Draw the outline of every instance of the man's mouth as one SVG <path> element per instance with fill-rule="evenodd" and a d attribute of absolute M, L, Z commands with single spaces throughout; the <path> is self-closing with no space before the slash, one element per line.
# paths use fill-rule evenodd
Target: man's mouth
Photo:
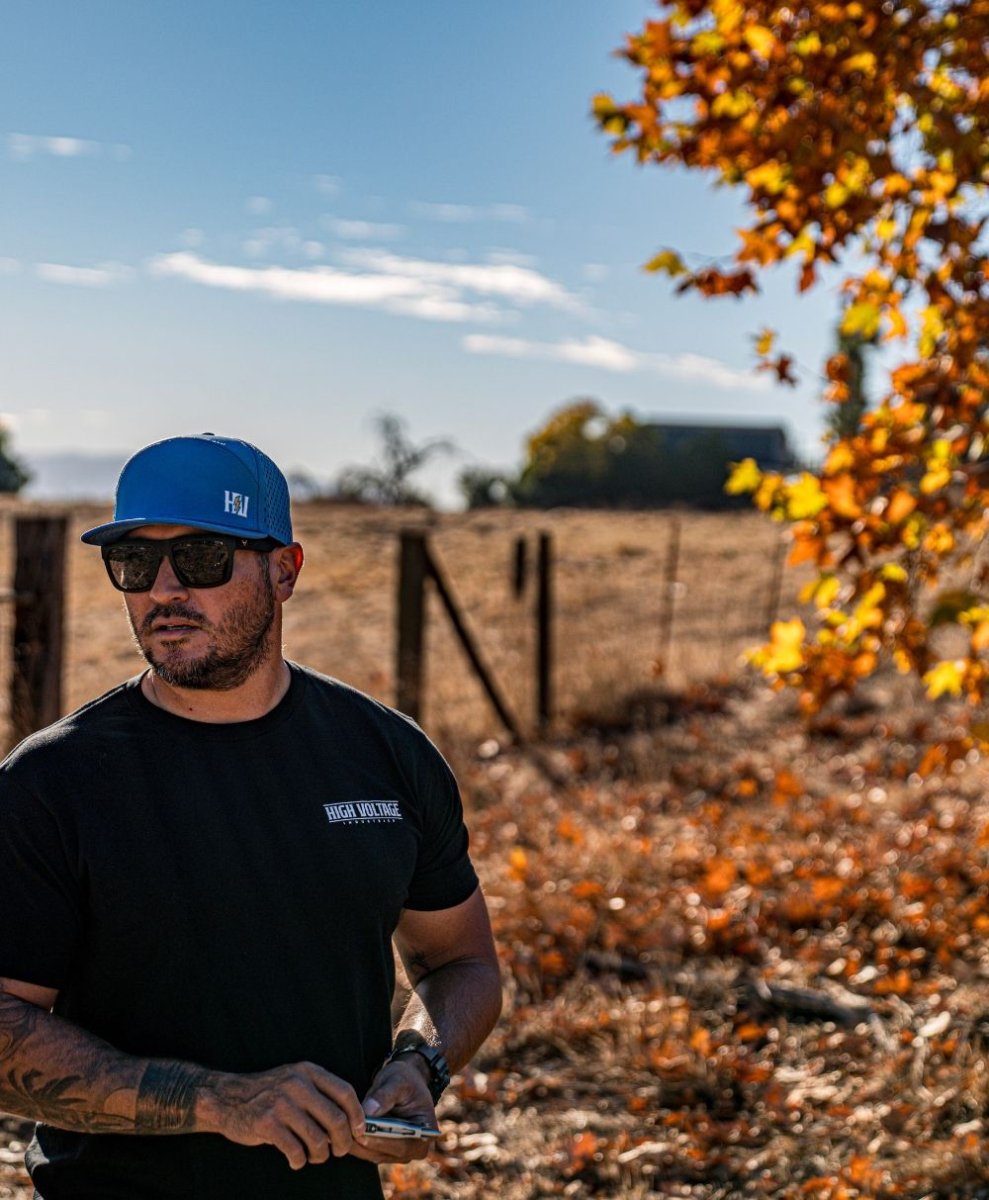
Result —
<path fill-rule="evenodd" d="M 194 615 L 180 612 L 156 612 L 148 615 L 143 623 L 143 632 L 147 635 L 172 635 L 187 634 L 202 628 L 202 624 Z"/>

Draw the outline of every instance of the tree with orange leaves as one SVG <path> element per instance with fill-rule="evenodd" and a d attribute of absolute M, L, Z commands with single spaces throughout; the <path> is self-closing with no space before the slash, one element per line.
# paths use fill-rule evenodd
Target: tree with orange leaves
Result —
<path fill-rule="evenodd" d="M 677 289 L 712 296 L 757 292 L 761 275 L 777 264 L 794 263 L 800 292 L 814 287 L 821 267 L 846 263 L 842 333 L 902 345 L 905 359 L 890 374 L 885 396 L 849 436 L 832 435 L 821 470 L 789 479 L 740 463 L 728 486 L 752 494 L 758 507 L 792 524 L 792 562 L 815 563 L 816 577 L 805 593 L 818 618 L 808 630 L 800 620 L 779 623 L 754 659 L 775 680 L 799 686 L 805 711 L 814 712 L 836 693 L 850 691 L 885 659 L 924 678 L 930 696 L 949 694 L 980 701 L 989 691 L 989 601 L 981 593 L 977 552 L 989 525 L 989 245 L 983 235 L 989 204 L 989 0 L 674 0 L 627 41 L 623 55 L 642 72 L 642 97 L 627 104 L 596 96 L 594 114 L 617 152 L 630 151 L 641 161 L 686 166 L 744 190 L 747 219 L 731 262 L 693 271 L 673 248 L 664 248 L 647 266 L 677 279 Z M 826 363 L 828 402 L 841 406 L 849 398 L 850 366 L 847 355 L 837 352 Z M 792 383 L 792 358 L 774 349 L 774 334 L 767 329 L 756 340 L 763 367 Z M 941 659 L 934 630 L 944 624 L 965 630 L 965 649 L 959 658 Z"/>

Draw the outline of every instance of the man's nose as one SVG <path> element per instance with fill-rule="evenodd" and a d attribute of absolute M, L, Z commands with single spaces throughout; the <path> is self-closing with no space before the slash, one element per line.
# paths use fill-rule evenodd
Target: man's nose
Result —
<path fill-rule="evenodd" d="M 188 596 L 188 590 L 177 577 L 171 562 L 167 555 L 163 555 L 156 576 L 149 593 L 150 599 L 158 604 L 179 596 Z"/>

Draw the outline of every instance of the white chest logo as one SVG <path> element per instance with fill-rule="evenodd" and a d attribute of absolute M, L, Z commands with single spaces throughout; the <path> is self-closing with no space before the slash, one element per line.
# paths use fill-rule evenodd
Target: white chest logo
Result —
<path fill-rule="evenodd" d="M 328 821 L 332 824 L 378 823 L 393 823 L 403 819 L 398 801 L 358 801 L 343 803 L 327 804 L 323 805 Z"/>

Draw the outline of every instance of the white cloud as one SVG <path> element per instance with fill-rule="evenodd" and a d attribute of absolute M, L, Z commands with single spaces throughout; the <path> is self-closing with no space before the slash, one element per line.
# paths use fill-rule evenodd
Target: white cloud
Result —
<path fill-rule="evenodd" d="M 246 208 L 251 214 L 261 216 L 268 214 L 273 209 L 273 203 L 268 197 L 257 195 L 249 197 L 246 203 Z"/>
<path fill-rule="evenodd" d="M 583 266 L 581 270 L 582 275 L 588 282 L 595 283 L 601 282 L 608 277 L 610 271 L 609 267 L 603 264 L 595 263 L 588 263 Z"/>
<path fill-rule="evenodd" d="M 434 203 L 414 202 L 412 208 L 416 214 L 425 218 L 447 223 L 464 223 L 489 221 L 519 224 L 527 223 L 532 220 L 530 211 L 522 205 L 504 203 L 476 206 L 451 203 Z"/>
<path fill-rule="evenodd" d="M 360 274 L 347 272 L 324 266 L 295 269 L 279 267 L 241 267 L 213 263 L 187 251 L 157 256 L 150 264 L 151 274 L 182 278 L 208 287 L 245 292 L 254 292 L 281 299 L 381 310 L 436 321 L 491 322 L 500 320 L 500 313 L 492 306 L 469 302 L 454 288 L 414 277 L 380 271 Z"/>
<path fill-rule="evenodd" d="M 314 183 L 317 191 L 322 195 L 330 197 L 337 195 L 341 189 L 341 182 L 338 177 L 326 174 L 317 174 L 314 179 Z"/>
<path fill-rule="evenodd" d="M 689 353 L 672 355 L 636 351 L 611 340 L 595 336 L 552 343 L 531 341 L 524 339 L 475 334 L 463 338 L 463 348 L 470 353 L 524 359 L 571 363 L 620 373 L 645 372 L 731 390 L 766 391 L 769 386 L 766 376 L 736 369 L 709 357 Z"/>
<path fill-rule="evenodd" d="M 346 252 L 344 262 L 391 275 L 421 280 L 424 284 L 445 286 L 503 299 L 525 307 L 541 304 L 568 311 L 578 311 L 582 306 L 580 300 L 561 285 L 529 267 L 508 263 L 469 264 L 435 262 L 401 257 L 384 251 L 364 249 Z"/>
<path fill-rule="evenodd" d="M 403 225 L 388 223 L 378 223 L 361 220 L 353 220 L 325 217 L 322 222 L 336 237 L 346 240 L 356 240 L 383 241 L 401 239 L 407 232 L 407 228 Z"/>
<path fill-rule="evenodd" d="M 85 267 L 63 264 L 42 262 L 35 265 L 35 273 L 38 278 L 46 282 L 74 286 L 102 288 L 119 283 L 130 277 L 132 273 L 130 268 L 118 263 L 106 263 L 93 267 Z"/>
<path fill-rule="evenodd" d="M 302 251 L 306 257 L 312 260 L 317 260 L 325 256 L 325 248 L 322 242 L 314 240 L 306 240 L 302 246 Z"/>
<path fill-rule="evenodd" d="M 14 132 L 7 135 L 8 157 L 20 161 L 28 161 L 38 156 L 47 155 L 59 158 L 75 158 L 104 155 L 120 160 L 129 159 L 131 152 L 130 147 L 121 143 L 104 143 L 89 139 L 65 136 L 37 135 Z"/>

